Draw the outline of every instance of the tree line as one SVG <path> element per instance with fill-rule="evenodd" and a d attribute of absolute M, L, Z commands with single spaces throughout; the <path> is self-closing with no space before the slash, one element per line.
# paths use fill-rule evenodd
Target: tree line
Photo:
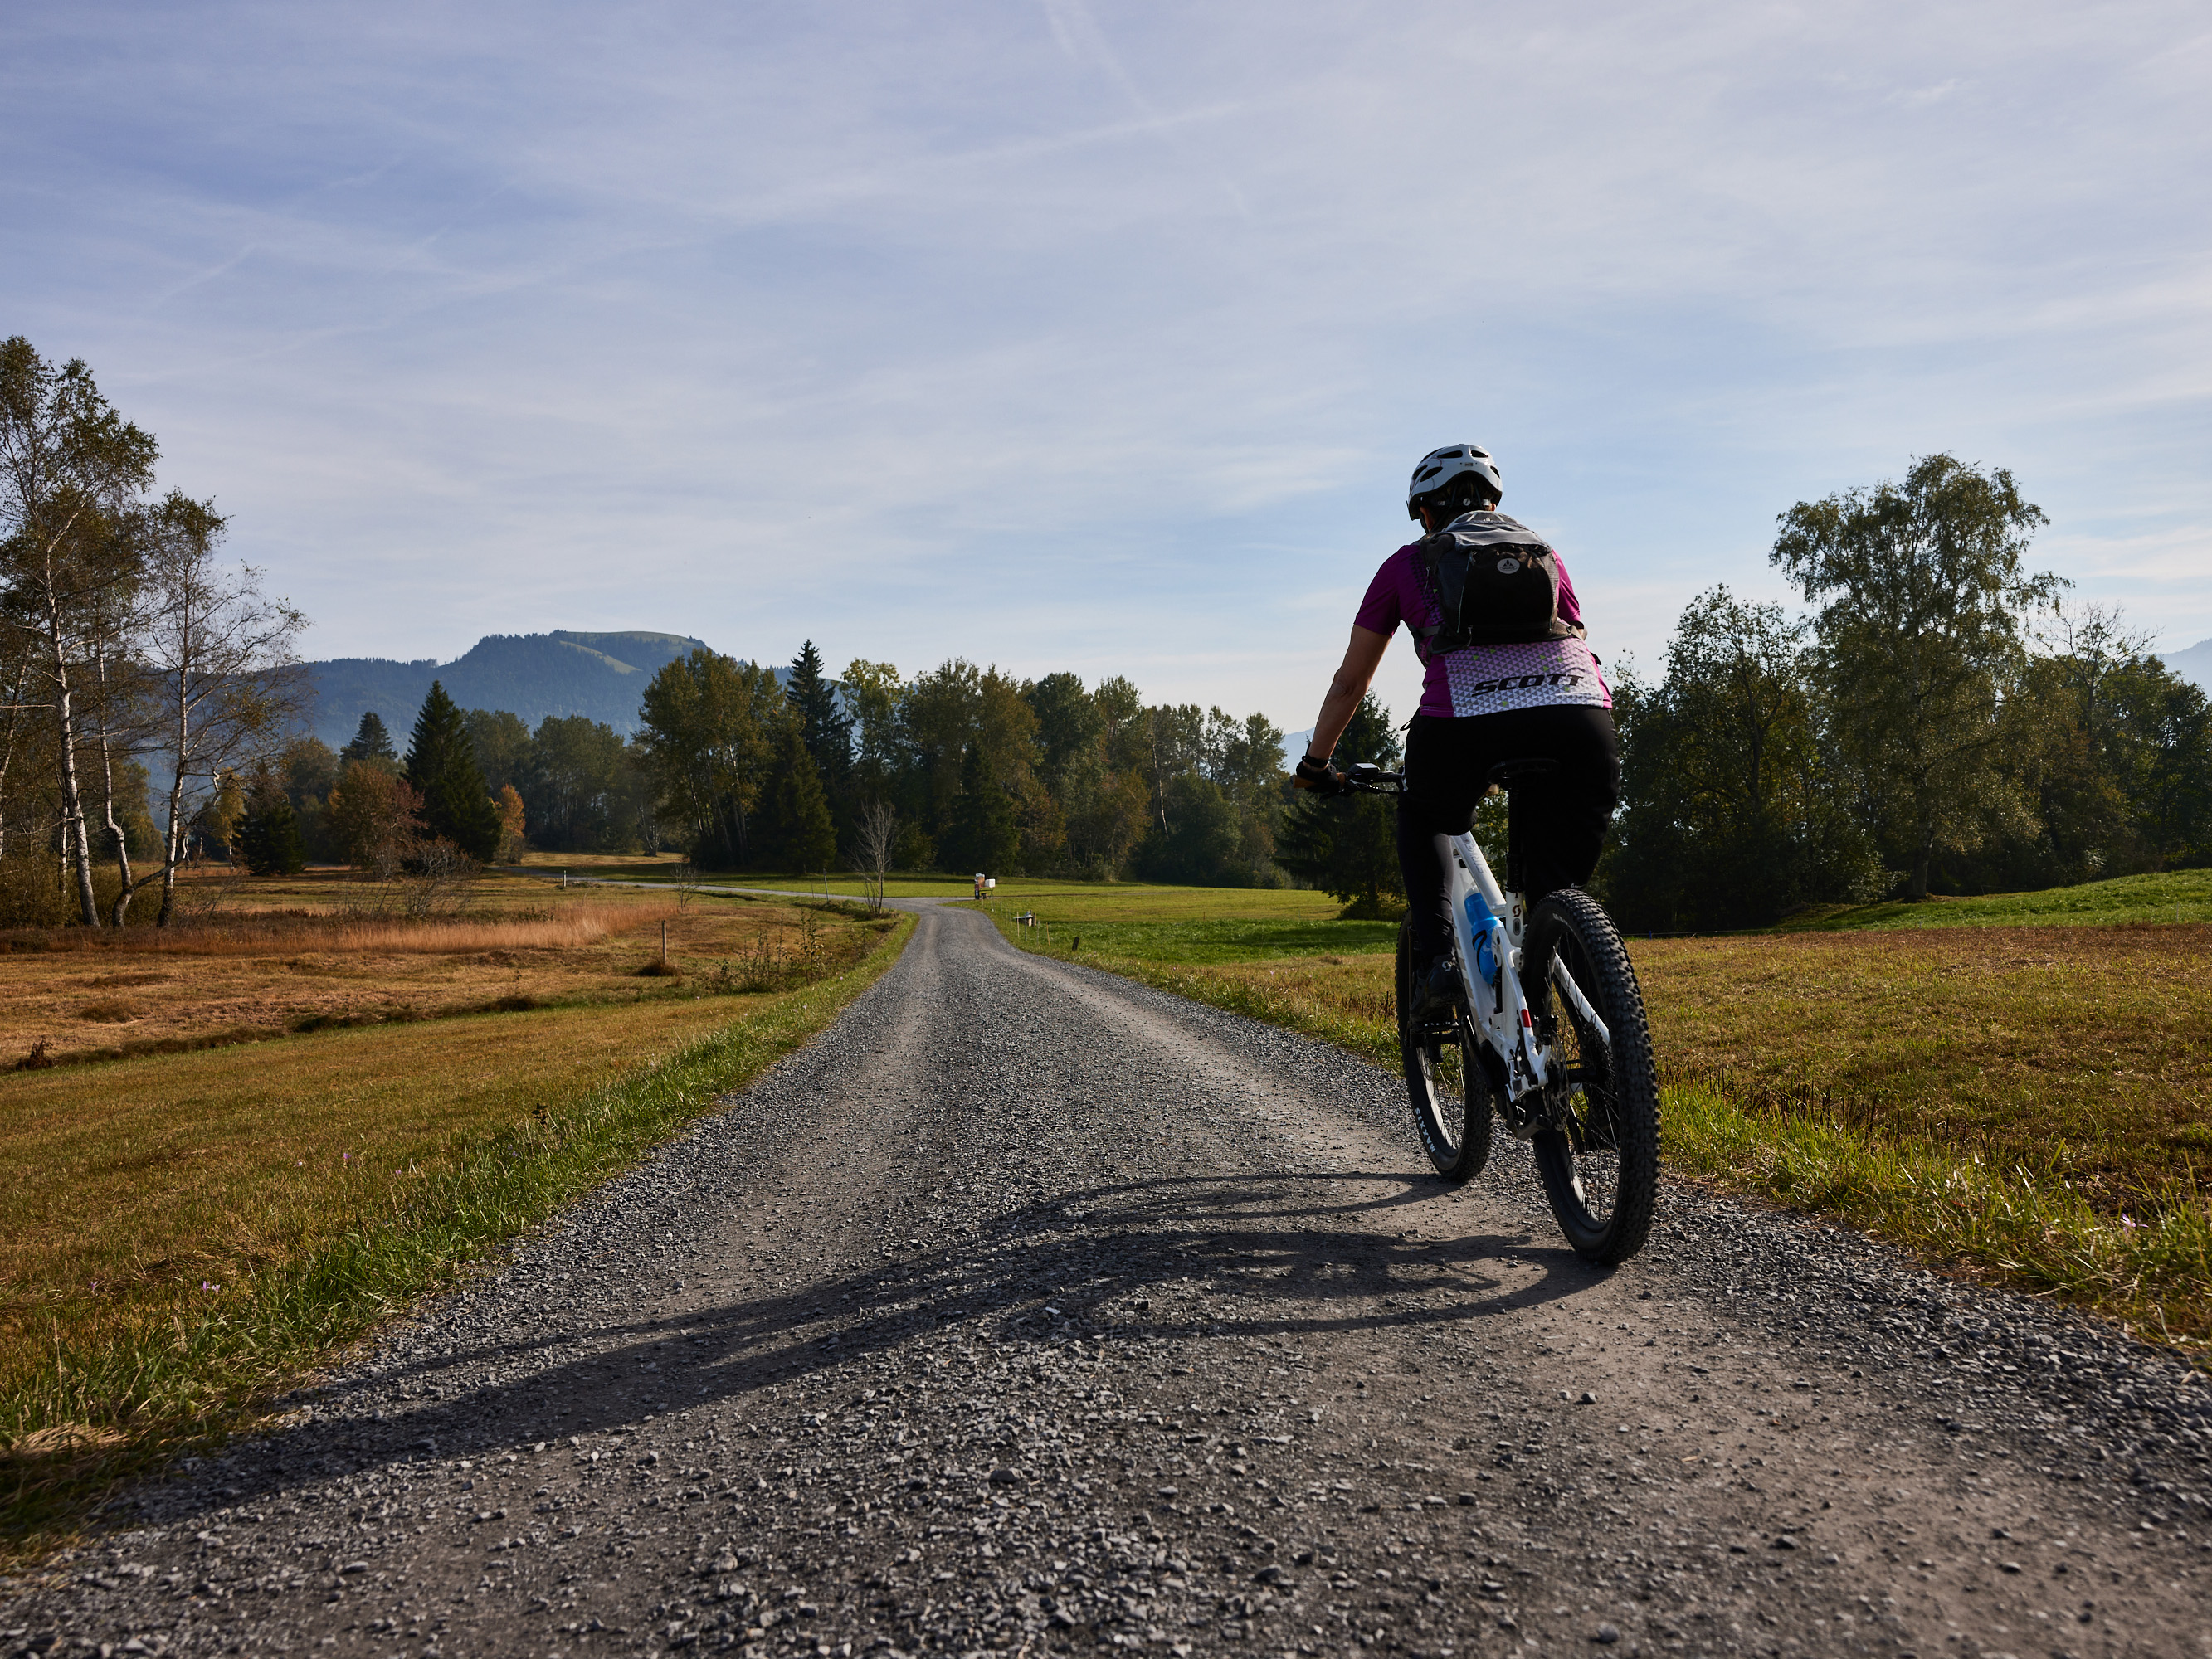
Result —
<path fill-rule="evenodd" d="M 1021 678 L 956 658 L 915 674 L 858 659 L 834 678 L 810 640 L 782 673 L 702 648 L 665 665 L 644 690 L 635 736 L 580 715 L 526 724 L 513 712 L 460 708 L 434 683 L 400 753 L 374 713 L 340 750 L 304 736 L 307 687 L 294 647 L 306 618 L 219 553 L 226 523 L 210 502 L 155 487 L 155 441 L 108 405 L 82 362 L 52 365 L 18 337 L 0 351 L 0 919 L 123 926 L 149 887 L 167 923 L 181 865 L 210 855 L 268 873 L 339 861 L 382 873 L 555 852 L 684 850 L 703 869 L 805 873 L 849 868 L 1030 873 L 1237 886 L 1307 882 L 1375 916 L 1401 902 L 1388 800 L 1324 801 L 1289 789 L 1278 728 L 1263 716 L 1147 700 L 1128 678 Z M 1675 931 L 1762 925 L 1809 904 L 2029 888 L 2212 861 L 2212 721 L 2203 691 L 2168 672 L 2115 611 L 2067 606 L 2063 580 L 2024 562 L 2042 516 L 2007 474 L 1939 455 L 1916 461 L 1905 479 L 1796 505 L 1781 517 L 1771 557 L 1809 607 L 1802 617 L 1714 587 L 1685 609 L 1656 679 L 1620 676 L 1623 805 L 1595 884 L 1628 927 Z M 1390 715 L 1370 697 L 1338 753 L 1394 767 L 1401 754 Z"/>
<path fill-rule="evenodd" d="M 1811 608 L 1801 617 L 1715 586 L 1685 608 L 1655 683 L 1625 675 L 1616 711 L 1623 742 L 1623 806 L 1595 882 L 1623 924 L 1638 929 L 1693 931 L 1760 926 L 1809 906 L 1878 898 L 2031 890 L 2212 862 L 2212 720 L 2203 690 L 2168 671 L 2114 610 L 2068 605 L 2063 580 L 2026 568 L 2028 540 L 2045 520 L 2003 469 L 1982 470 L 1941 454 L 1916 460 L 1904 479 L 1797 505 L 1781 516 L 1771 558 Z"/>
<path fill-rule="evenodd" d="M 1111 678 L 1092 689 L 1065 672 L 1025 681 L 956 659 L 908 678 L 890 664 L 856 661 L 835 680 L 809 641 L 784 673 L 704 649 L 668 663 L 646 688 L 635 738 L 584 717 L 547 717 L 534 731 L 511 712 L 460 708 L 434 683 L 403 758 L 374 713 L 341 750 L 305 736 L 281 747 L 256 782 L 242 781 L 196 820 L 213 847 L 259 868 L 272 837 L 290 860 L 370 864 L 391 839 L 392 785 L 426 833 L 485 863 L 520 851 L 684 851 L 702 869 L 797 873 L 844 870 L 866 861 L 872 823 L 878 868 L 1067 874 L 1235 885 L 1282 884 L 1275 839 L 1286 800 L 1279 730 L 1267 720 L 1187 705 L 1147 705 L 1130 681 Z"/>
<path fill-rule="evenodd" d="M 819 871 L 867 860 L 880 867 L 1063 874 L 1240 885 L 1279 882 L 1273 841 L 1282 809 L 1281 732 L 1262 715 L 1146 702 L 1132 681 L 1113 676 L 1090 688 L 1071 672 L 1023 679 L 957 658 L 908 678 L 890 664 L 855 659 L 835 682 L 809 641 L 781 684 L 773 671 L 701 650 L 665 665 L 645 691 L 637 746 L 659 811 L 659 826 L 709 867 Z"/>

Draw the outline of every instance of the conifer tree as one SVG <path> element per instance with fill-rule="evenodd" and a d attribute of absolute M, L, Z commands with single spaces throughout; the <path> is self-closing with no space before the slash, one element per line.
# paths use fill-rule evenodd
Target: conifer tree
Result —
<path fill-rule="evenodd" d="M 261 876 L 296 873 L 305 866 L 306 853 L 295 811 L 279 780 L 265 763 L 258 769 L 246 798 L 246 812 L 240 839 L 244 860 L 252 874 Z"/>
<path fill-rule="evenodd" d="M 823 659 L 810 638 L 793 661 L 786 696 L 805 721 L 804 741 L 823 785 L 833 793 L 842 791 L 852 761 L 852 720 L 841 708 L 835 684 L 823 675 Z"/>
<path fill-rule="evenodd" d="M 763 814 L 756 860 L 763 866 L 793 874 L 828 870 L 836 860 L 836 839 L 828 803 L 813 761 L 794 721 L 779 742 L 771 788 Z"/>
<path fill-rule="evenodd" d="M 1346 916 L 1376 918 L 1387 915 L 1402 901 L 1403 885 L 1396 853 L 1395 802 L 1385 797 L 1361 794 L 1334 799 L 1301 793 L 1285 815 L 1274 852 L 1275 862 L 1346 903 Z M 1395 770 L 1401 754 L 1389 713 L 1370 693 L 1364 697 L 1335 751 L 1343 764 L 1365 761 Z"/>
<path fill-rule="evenodd" d="M 946 848 L 960 868 L 988 872 L 1012 871 L 1019 857 L 1020 838 L 1012 804 L 1007 792 L 991 776 L 979 745 L 970 744 L 963 750 L 960 767 L 960 791 L 954 805 L 952 829 Z"/>
<path fill-rule="evenodd" d="M 406 781 L 424 799 L 421 816 L 429 834 L 448 839 L 467 856 L 480 862 L 489 862 L 497 855 L 502 829 L 499 815 L 477 763 L 465 718 L 441 684 L 434 680 L 414 722 L 405 767 Z"/>
<path fill-rule="evenodd" d="M 362 714 L 355 736 L 338 753 L 341 769 L 356 762 L 382 763 L 388 768 L 396 768 L 397 759 L 386 727 L 378 714 L 372 710 Z"/>

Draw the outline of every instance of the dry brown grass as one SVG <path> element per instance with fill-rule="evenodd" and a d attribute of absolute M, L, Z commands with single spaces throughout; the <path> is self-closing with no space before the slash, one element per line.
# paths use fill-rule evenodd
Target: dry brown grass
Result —
<path fill-rule="evenodd" d="M 784 981 L 776 973 L 723 971 L 722 963 L 793 963 L 807 949 L 808 913 L 787 904 L 713 898 L 680 904 L 665 893 L 562 892 L 538 882 L 491 877 L 477 885 L 468 915 L 416 920 L 361 914 L 375 896 L 343 873 L 318 872 L 294 880 L 222 884 L 220 905 L 202 904 L 178 927 L 12 933 L 0 950 L 0 1068 L 58 1065 L 265 1040 L 337 1025 L 404 1022 L 503 1009 L 630 1001 L 641 997 L 762 988 Z M 639 969 L 659 957 L 663 925 L 678 975 L 663 984 L 640 980 Z"/>
<path fill-rule="evenodd" d="M 592 944 L 612 931 L 639 927 L 678 913 L 674 901 L 647 896 L 644 904 L 578 901 L 550 907 L 538 915 L 424 918 L 363 917 L 347 909 L 270 911 L 191 921 L 173 927 L 134 927 L 105 937 L 77 929 L 18 932 L 5 937 L 10 951 L 52 954 L 88 951 L 146 957 L 262 955 L 273 951 L 308 951 L 342 954 L 446 954 L 488 950 L 561 950 Z M 156 982 L 159 975 L 125 973 L 88 982 L 118 984 Z"/>

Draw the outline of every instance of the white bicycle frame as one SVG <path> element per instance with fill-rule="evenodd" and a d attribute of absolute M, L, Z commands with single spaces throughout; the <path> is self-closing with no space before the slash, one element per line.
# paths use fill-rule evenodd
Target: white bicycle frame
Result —
<path fill-rule="evenodd" d="M 1512 1100 L 1544 1089 L 1550 1079 L 1550 1055 L 1539 1042 L 1520 979 L 1526 918 L 1521 896 L 1503 890 L 1474 836 L 1469 832 L 1449 838 L 1452 858 L 1447 870 L 1451 916 L 1466 1000 L 1474 1028 L 1505 1063 Z M 1583 1024 L 1610 1050 L 1610 1032 L 1556 954 L 1551 962 L 1551 978 Z M 1480 973 L 1479 945 L 1486 944 L 1496 970 L 1492 978 Z"/>

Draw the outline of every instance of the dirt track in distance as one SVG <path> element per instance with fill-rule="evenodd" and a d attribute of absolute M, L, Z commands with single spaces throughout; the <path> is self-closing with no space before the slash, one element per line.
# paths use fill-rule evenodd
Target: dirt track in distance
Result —
<path fill-rule="evenodd" d="M 2209 1390 L 2172 1360 L 2033 1302 L 1954 1285 L 1850 1235 L 1670 1188 L 1646 1255 L 1610 1274 L 1587 1269 L 1561 1245 L 1517 1144 L 1466 1189 L 1436 1182 L 1407 1128 L 1401 1084 L 1328 1048 L 1097 973 L 1017 953 L 975 915 L 927 907 L 904 959 L 818 1042 L 471 1285 L 421 1310 L 299 1401 L 284 1429 L 131 1494 L 101 1540 L 0 1604 L 0 1652 L 314 1650 L 374 1655 L 1090 1651 L 1325 1653 L 2212 1654 Z"/>

